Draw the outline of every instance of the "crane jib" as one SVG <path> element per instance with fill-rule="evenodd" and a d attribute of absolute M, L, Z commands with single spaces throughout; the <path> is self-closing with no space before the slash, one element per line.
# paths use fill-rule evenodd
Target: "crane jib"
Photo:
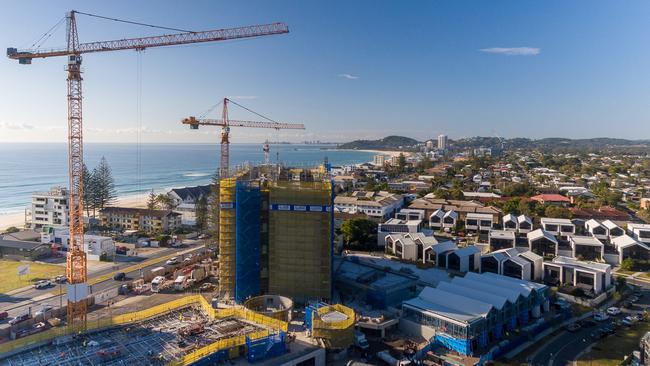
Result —
<path fill-rule="evenodd" d="M 19 50 L 15 48 L 7 48 L 7 56 L 12 59 L 18 59 L 20 63 L 31 63 L 28 59 L 64 56 L 72 54 L 77 54 L 135 49 L 140 50 L 148 48 L 198 43 L 230 40 L 270 35 L 284 34 L 289 32 L 288 27 L 282 23 L 269 23 L 271 24 L 258 25 L 224 29 L 195 32 L 189 32 L 174 34 L 127 39 L 91 42 L 79 44 L 77 49 L 73 52 L 69 49 L 29 50 Z"/>

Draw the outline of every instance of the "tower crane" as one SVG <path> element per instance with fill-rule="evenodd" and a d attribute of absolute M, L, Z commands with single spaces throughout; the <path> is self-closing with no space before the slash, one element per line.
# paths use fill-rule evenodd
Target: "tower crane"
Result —
<path fill-rule="evenodd" d="M 219 174 L 221 178 L 225 178 L 229 176 L 229 143 L 230 127 L 268 128 L 277 130 L 284 129 L 305 129 L 304 124 L 286 123 L 280 123 L 270 120 L 267 122 L 254 121 L 232 120 L 228 119 L 228 103 L 231 102 L 251 112 L 256 113 L 245 107 L 227 98 L 223 98 L 223 102 L 222 119 L 202 119 L 191 116 L 182 120 L 182 124 L 187 124 L 192 129 L 197 129 L 201 126 L 221 126 L 221 143 L 220 166 Z M 265 146 L 265 152 L 269 147 Z M 269 119 L 259 114 L 257 115 Z"/>
<path fill-rule="evenodd" d="M 15 48 L 7 48 L 7 56 L 11 59 L 16 59 L 21 64 L 31 64 L 32 59 L 65 56 L 67 61 L 68 141 L 70 242 L 66 262 L 66 272 L 69 284 L 67 294 L 67 319 L 69 325 L 85 327 L 86 322 L 87 266 L 83 235 L 83 141 L 82 104 L 82 54 L 123 50 L 136 50 L 141 51 L 147 48 L 231 40 L 289 33 L 288 28 L 284 23 L 276 23 L 194 32 L 111 18 L 72 10 L 66 14 L 66 28 L 67 47 L 59 49 L 35 49 L 19 50 Z M 120 22 L 177 31 L 180 32 L 156 36 L 80 43 L 76 20 L 78 14 Z"/>

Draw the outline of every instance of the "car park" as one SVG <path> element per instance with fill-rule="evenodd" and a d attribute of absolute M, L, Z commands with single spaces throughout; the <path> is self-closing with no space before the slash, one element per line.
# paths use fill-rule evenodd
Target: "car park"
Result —
<path fill-rule="evenodd" d="M 615 316 L 621 314 L 621 310 L 617 307 L 611 307 L 607 309 L 607 314 Z"/>
<path fill-rule="evenodd" d="M 47 280 L 40 280 L 35 283 L 34 286 L 35 289 L 41 289 L 46 288 L 51 286 L 51 282 Z"/>

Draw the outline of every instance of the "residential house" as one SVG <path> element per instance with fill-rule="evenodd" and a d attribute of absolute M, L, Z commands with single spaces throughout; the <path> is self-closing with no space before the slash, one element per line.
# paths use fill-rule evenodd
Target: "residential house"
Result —
<path fill-rule="evenodd" d="M 494 223 L 492 214 L 480 213 L 468 213 L 465 218 L 465 229 L 469 231 L 475 231 L 486 232 L 492 229 Z"/>
<path fill-rule="evenodd" d="M 349 196 L 339 195 L 335 197 L 334 202 L 335 209 L 341 212 L 356 213 L 363 213 L 369 217 L 380 220 L 390 217 L 399 209 L 404 205 L 404 198 L 402 195 L 389 193 L 384 191 L 375 192 L 355 191 Z"/>
<path fill-rule="evenodd" d="M 516 235 L 514 231 L 500 230 L 490 230 L 488 234 L 488 240 L 490 251 L 494 251 L 502 249 L 513 248 L 516 246 Z"/>
<path fill-rule="evenodd" d="M 567 206 L 571 203 L 570 199 L 566 197 L 559 194 L 541 194 L 531 197 L 530 199 L 538 202 L 543 205 L 550 204 L 550 205 Z"/>
<path fill-rule="evenodd" d="M 517 216 L 518 228 L 518 232 L 521 234 L 525 234 L 532 231 L 533 229 L 533 221 L 531 217 L 522 214 L 522 215 Z"/>
<path fill-rule="evenodd" d="M 542 257 L 524 248 L 510 248 L 499 250 L 485 254 L 481 257 L 481 273 L 488 272 L 525 280 L 541 280 L 542 276 Z"/>
<path fill-rule="evenodd" d="M 643 243 L 650 244 L 650 224 L 628 223 L 627 230 L 630 236 Z"/>
<path fill-rule="evenodd" d="M 604 245 L 596 236 L 584 236 L 570 235 L 568 238 L 571 248 L 573 258 L 577 258 L 581 260 L 593 260 L 602 261 L 604 257 Z"/>
<path fill-rule="evenodd" d="M 592 295 L 596 296 L 607 290 L 612 285 L 611 266 L 608 264 L 577 260 L 573 258 L 562 256 L 557 256 L 550 262 L 543 262 L 544 274 L 544 283 L 551 285 L 568 285 L 581 288 Z"/>
<path fill-rule="evenodd" d="M 610 240 L 616 237 L 621 236 L 625 234 L 625 232 L 622 228 L 612 221 L 610 220 L 606 220 L 602 222 L 602 224 L 607 230 L 608 235 L 608 239 Z"/>
<path fill-rule="evenodd" d="M 203 185 L 205 186 L 200 186 L 171 189 L 167 194 L 171 205 L 174 209 L 174 211 L 181 213 L 182 217 L 182 224 L 192 226 L 196 224 L 196 203 L 203 199 L 207 202 L 212 190 L 212 185 Z"/>
<path fill-rule="evenodd" d="M 618 253 L 618 263 L 611 263 L 614 264 L 620 264 L 626 259 L 630 258 L 636 260 L 646 261 L 650 260 L 650 247 L 644 243 L 626 234 L 612 239 L 611 241 Z"/>
<path fill-rule="evenodd" d="M 50 245 L 32 241 L 24 241 L 0 239 L 0 257 L 5 258 L 19 260 L 37 260 L 48 256 L 52 253 Z"/>
<path fill-rule="evenodd" d="M 542 228 L 547 232 L 554 235 L 559 236 L 566 236 L 575 234 L 575 224 L 571 220 L 562 218 L 548 218 L 544 217 L 540 219 Z"/>
<path fill-rule="evenodd" d="M 585 228 L 589 234 L 596 238 L 603 240 L 607 240 L 609 238 L 608 231 L 607 227 L 606 227 L 593 218 L 585 222 Z"/>
<path fill-rule="evenodd" d="M 553 257 L 557 256 L 558 250 L 558 242 L 555 236 L 550 233 L 544 229 L 540 228 L 528 233 L 527 232 L 527 237 L 529 246 L 529 250 L 543 257 Z"/>

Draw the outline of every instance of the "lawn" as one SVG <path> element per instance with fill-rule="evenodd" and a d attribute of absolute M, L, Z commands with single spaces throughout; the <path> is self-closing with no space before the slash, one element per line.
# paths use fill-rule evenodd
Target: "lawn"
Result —
<path fill-rule="evenodd" d="M 622 361 L 624 356 L 630 354 L 639 347 L 640 338 L 648 331 L 650 331 L 650 323 L 646 322 L 640 322 L 629 328 L 623 327 L 619 327 L 616 334 L 610 336 L 602 339 L 592 347 L 591 351 L 581 356 L 577 366 L 601 365 L 605 366 L 612 365 L 619 365 Z"/>
<path fill-rule="evenodd" d="M 65 267 L 57 265 L 13 261 L 7 260 L 0 260 L 0 278 L 2 279 L 0 282 L 0 293 L 5 293 L 11 290 L 31 285 L 36 281 L 42 279 L 51 279 L 58 275 L 65 275 Z M 17 272 L 18 266 L 29 264 L 30 270 L 30 274 L 18 277 Z"/>

